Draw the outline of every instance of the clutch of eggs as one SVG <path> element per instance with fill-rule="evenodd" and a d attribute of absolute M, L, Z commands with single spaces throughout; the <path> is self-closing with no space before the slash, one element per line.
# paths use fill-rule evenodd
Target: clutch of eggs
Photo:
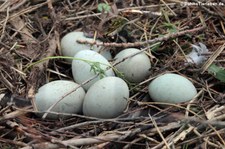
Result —
<path fill-rule="evenodd" d="M 72 64 L 72 74 L 75 82 L 63 80 L 53 81 L 42 86 L 39 89 L 35 96 L 35 102 L 38 112 L 46 112 L 53 104 L 57 103 L 55 107 L 51 111 L 59 113 L 68 113 L 70 114 L 83 112 L 84 115 L 100 118 L 114 118 L 122 114 L 128 104 L 129 94 L 129 88 L 125 81 L 120 78 L 113 76 L 115 75 L 108 60 L 112 58 L 110 51 L 100 51 L 101 47 L 78 43 L 76 40 L 81 40 L 94 41 L 94 39 L 85 37 L 83 32 L 71 32 L 64 36 L 61 41 L 62 54 L 65 56 L 75 57 L 73 60 L 69 60 Z M 179 103 L 188 101 L 192 99 L 196 96 L 197 90 L 191 81 L 180 75 L 169 73 L 160 76 L 149 83 L 148 90 L 149 94 L 153 101 L 167 103 Z M 114 64 L 119 63 L 114 67 L 123 74 L 123 77 L 126 81 L 134 83 L 140 83 L 149 77 L 151 65 L 149 57 L 143 52 L 135 48 L 129 48 L 123 50 L 117 54 L 116 53 Z M 62 118 L 66 118 L 64 115 L 48 113 L 47 118 L 51 119 Z M 92 78 L 100 71 L 101 75 L 93 79 Z M 70 90 L 77 88 L 74 92 Z M 38 116 L 42 116 L 44 114 L 37 114 Z M 72 93 L 67 95 L 70 91 Z M 83 87 L 79 87 L 80 84 Z M 83 86 L 82 84 L 86 82 Z"/>

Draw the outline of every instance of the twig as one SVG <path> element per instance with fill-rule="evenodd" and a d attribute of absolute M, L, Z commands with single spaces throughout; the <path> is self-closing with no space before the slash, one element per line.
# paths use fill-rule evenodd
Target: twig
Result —
<path fill-rule="evenodd" d="M 166 146 L 167 149 L 170 149 L 168 142 L 167 142 L 162 133 L 157 125 L 156 121 L 154 120 L 150 114 L 149 115 L 149 116 L 158 133 L 161 138 Z"/>
<path fill-rule="evenodd" d="M 219 47 L 212 55 L 205 63 L 202 67 L 202 71 L 201 74 L 203 74 L 214 61 L 220 54 L 221 52 L 222 54 L 222 52 L 225 48 L 225 43 Z"/>
<path fill-rule="evenodd" d="M 47 2 L 43 2 L 43 3 L 35 5 L 36 6 L 31 6 L 25 9 L 23 9 L 19 12 L 11 15 L 9 18 L 9 20 L 11 20 L 15 19 L 15 18 L 20 16 L 21 15 L 31 12 L 38 9 L 39 8 L 47 4 Z M 0 24 L 4 23 L 2 22 L 4 21 L 0 21 Z M 0 28 L 1 30 L 1 25 Z"/>
<path fill-rule="evenodd" d="M 27 107 L 23 109 L 25 110 L 23 111 L 19 110 L 14 111 L 4 115 L 0 117 L 0 121 L 12 119 L 22 115 L 26 115 L 24 114 L 29 113 L 25 111 L 26 109 L 30 109 L 30 107 Z"/>
<path fill-rule="evenodd" d="M 6 139 L 2 137 L 0 138 L 0 142 L 4 143 L 2 142 L 6 143 L 11 144 L 18 146 L 24 147 L 28 145 L 27 144 L 21 141 L 17 141 L 10 139 Z"/>
<path fill-rule="evenodd" d="M 190 125 L 189 128 L 187 128 L 185 129 L 174 138 L 173 139 L 168 145 L 171 146 L 171 145 L 176 143 L 180 140 L 183 141 L 186 136 L 187 138 L 188 133 L 189 135 L 191 131 L 192 132 L 195 127 L 194 127 Z M 165 149 L 167 147 L 165 146 L 161 149 Z"/>
<path fill-rule="evenodd" d="M 23 134 L 28 137 L 34 139 L 41 141 L 49 140 L 54 143 L 58 143 L 61 146 L 63 146 L 78 149 L 70 145 L 65 144 L 65 143 L 60 140 L 56 139 L 52 137 L 41 133 L 32 128 L 27 128 L 23 126 L 11 121 L 7 121 L 6 123 L 8 123 L 6 124 L 12 128 L 16 129 L 19 133 Z"/>
<path fill-rule="evenodd" d="M 7 1 L 2 5 L 0 7 L 0 12 L 4 12 L 9 10 L 9 12 L 13 11 L 17 9 L 27 2 L 27 0 L 23 0 L 19 2 L 12 2 L 14 1 L 9 2 L 11 1 Z M 17 5 L 13 6 L 14 4 L 15 3 L 19 3 Z M 4 9 L 8 8 L 7 9 L 7 10 Z M 12 4 L 12 8 L 11 6 Z M 9 8 L 11 9 L 8 9 Z"/>
<path fill-rule="evenodd" d="M 198 132 L 197 128 L 194 128 L 193 131 L 198 137 L 202 137 L 205 142 L 210 145 L 214 147 L 214 148 L 218 148 L 220 147 L 216 144 L 212 142 L 205 138 L 209 138 L 208 137 L 208 135 L 204 134 L 206 135 L 203 135 L 199 132 Z M 190 125 L 189 124 L 189 126 L 190 126 Z M 207 137 L 205 137 L 205 136 L 206 136 Z M 196 140 L 197 140 L 197 139 L 196 138 Z"/>
<path fill-rule="evenodd" d="M 127 13 L 141 14 L 149 14 L 153 16 L 162 16 L 162 13 L 160 12 L 144 11 L 140 10 L 130 9 L 131 10 L 126 10 L 122 12 Z"/>
<path fill-rule="evenodd" d="M 168 9 L 174 16 L 177 16 L 177 14 L 164 2 L 164 0 L 160 0 L 160 2 L 162 2 Z"/>
<path fill-rule="evenodd" d="M 9 8 L 7 8 L 6 14 L 5 21 L 2 28 L 2 32 L 1 35 L 0 40 L 1 42 L 4 37 L 5 35 L 6 24 L 8 23 L 9 15 Z"/>
<path fill-rule="evenodd" d="M 188 30 L 182 31 L 176 33 L 168 34 L 162 37 L 157 37 L 159 38 L 152 39 L 145 41 L 141 42 L 127 43 L 108 43 L 92 41 L 90 42 L 91 41 L 82 40 L 78 40 L 76 41 L 82 44 L 88 44 L 100 46 L 109 47 L 124 47 L 122 48 L 135 47 L 142 46 L 148 44 L 152 44 L 158 42 L 166 41 L 172 38 L 176 38 L 180 36 L 182 36 L 186 34 L 195 34 L 199 31 L 205 30 L 206 26 L 202 26 L 200 27 Z"/>
<path fill-rule="evenodd" d="M 149 5 L 145 6 L 131 7 L 120 9 L 118 9 L 118 12 L 126 13 L 128 12 L 142 12 L 137 10 L 137 9 L 152 8 L 163 6 L 165 6 L 165 4 L 159 4 L 157 5 Z M 67 21 L 76 20 L 85 18 L 90 17 L 94 17 L 99 16 L 102 14 L 100 13 L 93 13 L 95 14 L 90 14 L 79 16 L 66 18 L 63 20 Z M 149 11 L 152 15 L 157 16 L 161 16 L 161 13 L 159 12 L 151 12 Z M 171 3 L 167 4 L 167 6 L 171 5 L 175 5 L 175 3 Z M 143 13 L 139 13 L 141 14 Z"/>
<path fill-rule="evenodd" d="M 117 138 L 121 136 L 122 135 L 116 134 L 109 134 L 104 136 L 100 136 L 89 138 L 82 138 L 78 139 L 76 138 L 64 141 L 62 141 L 62 143 L 68 146 L 69 145 L 76 146 L 89 145 L 94 144 L 101 143 L 109 141 L 112 141 Z M 19 149 L 39 149 L 43 148 L 48 149 L 58 149 L 60 145 L 47 142 L 43 142 L 45 143 L 34 144 L 31 146 L 29 146 L 21 148 Z"/>

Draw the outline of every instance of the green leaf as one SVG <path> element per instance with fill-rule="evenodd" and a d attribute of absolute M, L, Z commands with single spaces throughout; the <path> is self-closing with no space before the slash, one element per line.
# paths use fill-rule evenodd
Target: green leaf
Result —
<path fill-rule="evenodd" d="M 165 10 L 161 9 L 161 10 L 166 21 L 166 22 L 170 23 L 170 20 L 168 14 Z"/>
<path fill-rule="evenodd" d="M 170 33 L 174 33 L 178 32 L 177 28 L 174 24 L 170 23 L 163 23 L 164 24 L 162 25 L 168 29 Z"/>
<path fill-rule="evenodd" d="M 225 70 L 223 68 L 216 66 L 218 65 L 212 64 L 211 64 L 208 69 L 207 69 L 209 73 L 213 75 L 214 77 L 222 82 L 225 82 Z"/>
<path fill-rule="evenodd" d="M 158 42 L 151 48 L 153 52 L 157 52 L 157 51 L 161 45 L 161 42 Z"/>
<path fill-rule="evenodd" d="M 98 12 L 106 12 L 106 13 L 110 12 L 111 8 L 108 4 L 104 3 L 99 3 L 97 7 Z"/>
<path fill-rule="evenodd" d="M 90 62 L 91 69 L 90 67 L 90 71 L 92 71 L 96 74 L 99 74 L 100 78 L 103 78 L 105 75 L 105 69 L 104 71 L 101 67 L 101 63 L 99 62 L 92 62 L 91 64 Z"/>

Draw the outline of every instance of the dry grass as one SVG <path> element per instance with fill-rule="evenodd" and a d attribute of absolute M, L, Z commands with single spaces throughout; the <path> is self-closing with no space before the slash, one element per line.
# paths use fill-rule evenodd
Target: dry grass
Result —
<path fill-rule="evenodd" d="M 1 96 L 0 125 L 0 148 L 44 149 L 63 148 L 149 148 L 155 149 L 162 148 L 183 148 L 225 148 L 225 121 L 225 98 L 224 93 L 225 85 L 206 72 L 209 65 L 213 63 L 224 67 L 224 50 L 220 48 L 225 42 L 225 6 L 211 6 L 196 5 L 186 6 L 180 5 L 181 1 L 177 0 L 152 1 L 136 0 L 129 0 L 113 2 L 109 2 L 113 10 L 112 14 L 101 14 L 96 11 L 97 6 L 100 1 L 62 0 L 20 0 L 6 1 L 2 0 L 0 4 L 0 92 Z M 113 56 L 125 47 L 140 47 L 150 56 L 152 65 L 151 74 L 147 80 L 136 85 L 136 89 L 131 91 L 130 102 L 124 114 L 117 118 L 104 120 L 75 114 L 70 119 L 54 121 L 40 119 L 33 114 L 33 107 L 29 105 L 39 87 L 49 81 L 60 79 L 72 80 L 71 67 L 61 59 L 54 59 L 45 61 L 27 69 L 29 65 L 43 58 L 60 55 L 60 39 L 67 33 L 76 30 L 82 30 L 89 36 L 97 35 L 96 37 L 102 40 L 104 46 L 109 46 Z M 198 93 L 196 97 L 189 102 L 177 105 L 172 104 L 165 108 L 160 108 L 159 103 L 152 102 L 147 91 L 147 85 L 155 77 L 166 72 L 175 72 L 188 78 L 197 86 Z M 187 54 L 191 49 L 191 44 L 203 42 L 209 48 L 209 53 L 205 53 L 209 59 L 202 67 L 190 66 L 185 65 L 184 53 Z M 11 99 L 17 101 L 17 104 L 3 102 Z M 155 42 L 160 44 L 152 46 Z"/>

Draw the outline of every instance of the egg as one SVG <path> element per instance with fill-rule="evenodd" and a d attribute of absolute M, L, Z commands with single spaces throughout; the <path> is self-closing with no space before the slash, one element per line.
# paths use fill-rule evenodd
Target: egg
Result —
<path fill-rule="evenodd" d="M 104 56 L 105 58 L 109 60 L 113 58 L 112 57 L 111 54 L 109 50 L 103 50 L 102 47 L 98 46 L 95 45 L 91 46 L 88 44 L 81 44 L 75 41 L 80 40 L 93 41 L 95 40 L 92 38 L 89 38 L 85 37 L 83 32 L 74 32 L 76 31 L 66 34 L 61 40 L 61 44 L 62 54 L 65 56 L 73 57 L 76 53 L 82 50 L 88 49 L 92 49 L 97 52 Z M 72 62 L 72 60 L 70 59 L 65 59 L 69 62 Z M 99 40 L 97 40 L 95 41 L 99 42 Z"/>
<path fill-rule="evenodd" d="M 100 118 L 113 118 L 118 116 L 123 113 L 127 105 L 129 96 L 129 89 L 125 81 L 120 78 L 116 77 L 107 77 L 98 81 L 90 87 L 85 96 L 83 106 L 83 111 L 84 115 L 89 116 Z"/>
<path fill-rule="evenodd" d="M 117 70 L 123 73 L 125 79 L 130 82 L 135 83 L 139 83 L 144 80 L 148 77 L 150 73 L 149 69 L 151 68 L 151 65 L 149 57 L 143 52 L 140 53 L 132 57 L 129 57 L 134 54 L 140 52 L 140 50 L 135 48 L 127 48 L 129 49 L 125 49 L 118 53 L 115 57 L 116 61 L 114 62 L 117 63 L 127 57 L 128 57 L 125 61 L 123 61 L 114 67 L 117 69 Z"/>
<path fill-rule="evenodd" d="M 153 100 L 157 102 L 170 103 L 177 103 L 186 102 L 192 99 L 197 93 L 197 91 L 195 87 L 191 81 L 180 75 L 171 73 L 167 73 L 165 74 L 160 76 L 155 79 L 149 84 L 148 88 L 149 94 L 152 99 Z"/>
<path fill-rule="evenodd" d="M 85 93 L 84 89 L 81 87 L 77 88 L 78 86 L 78 84 L 74 82 L 65 80 L 57 80 L 48 83 L 40 87 L 35 95 L 35 104 L 39 112 L 43 112 L 48 110 L 51 106 L 57 102 L 63 97 L 66 96 L 51 110 L 49 111 L 60 113 L 68 113 L 70 114 L 82 112 L 83 98 L 84 100 Z M 47 116 L 47 118 L 52 119 L 62 118 L 67 117 L 62 115 L 50 114 L 50 112 Z M 75 91 L 68 95 L 67 94 L 73 90 L 73 89 L 78 88 Z M 42 114 L 37 114 L 38 116 L 42 116 Z"/>
<path fill-rule="evenodd" d="M 83 51 L 79 51 L 74 57 L 75 58 L 72 63 L 72 71 L 73 77 L 75 81 L 76 82 L 80 84 L 94 77 L 97 73 L 92 70 L 91 69 L 95 63 L 98 63 L 101 70 L 103 70 L 103 76 L 99 76 L 94 79 L 83 85 L 84 90 L 88 90 L 89 87 L 97 81 L 101 79 L 101 77 L 112 76 L 114 76 L 114 73 L 112 69 L 106 70 L 109 66 L 110 68 L 110 64 L 106 58 L 94 51 L 88 50 L 81 50 Z M 76 59 L 78 60 L 75 60 Z"/>

